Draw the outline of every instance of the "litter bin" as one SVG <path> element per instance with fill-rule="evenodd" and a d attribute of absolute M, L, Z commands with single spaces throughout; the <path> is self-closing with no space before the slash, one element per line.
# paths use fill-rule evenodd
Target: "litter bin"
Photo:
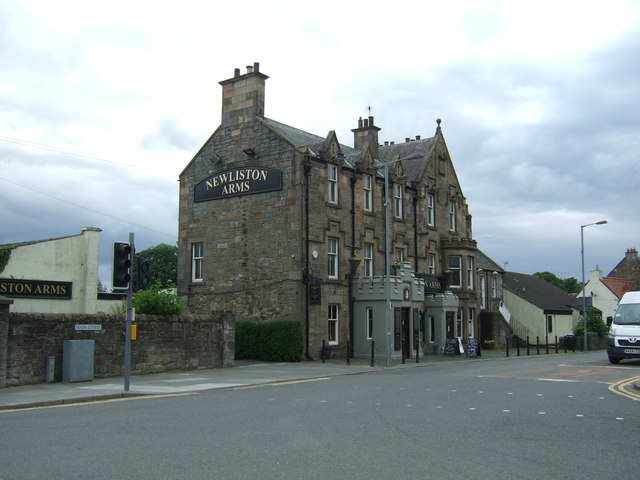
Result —
<path fill-rule="evenodd" d="M 571 334 L 565 336 L 565 346 L 567 350 L 575 350 L 576 348 L 576 336 Z"/>

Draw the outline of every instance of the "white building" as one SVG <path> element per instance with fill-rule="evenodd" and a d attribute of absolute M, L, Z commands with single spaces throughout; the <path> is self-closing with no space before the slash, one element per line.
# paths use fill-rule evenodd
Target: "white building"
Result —
<path fill-rule="evenodd" d="M 515 331 L 524 332 L 519 335 L 529 336 L 532 342 L 536 341 L 537 336 L 541 342 L 547 335 L 551 342 L 555 336 L 560 337 L 573 333 L 580 313 L 579 306 L 577 299 L 543 279 L 536 276 L 505 271 L 503 279 L 504 303 L 511 314 L 511 324 L 520 327 Z"/>
<path fill-rule="evenodd" d="M 591 271 L 589 280 L 586 282 L 584 290 L 587 302 L 587 307 L 592 306 L 602 312 L 602 320 L 614 315 L 619 301 L 623 294 L 637 289 L 637 285 L 635 280 L 627 278 L 619 278 L 611 276 L 603 276 L 603 273 L 597 265 L 595 270 Z M 582 290 L 578 295 L 580 304 L 582 307 Z"/>
<path fill-rule="evenodd" d="M 0 265 L 0 296 L 12 299 L 11 312 L 50 313 L 82 313 L 93 314 L 98 311 L 98 276 L 99 244 L 101 228 L 83 227 L 80 234 L 59 238 L 0 245 L 0 258 L 4 259 Z"/>

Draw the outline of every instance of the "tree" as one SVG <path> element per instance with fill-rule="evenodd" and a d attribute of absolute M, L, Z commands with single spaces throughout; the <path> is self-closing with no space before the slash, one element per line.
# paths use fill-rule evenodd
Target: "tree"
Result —
<path fill-rule="evenodd" d="M 550 272 L 547 271 L 543 272 L 537 272 L 533 275 L 543 279 L 549 283 L 558 287 L 562 289 L 568 293 L 579 293 L 582 288 L 582 284 L 576 278 L 572 277 L 566 279 L 562 279 Z"/>
<path fill-rule="evenodd" d="M 177 258 L 178 250 L 177 246 L 173 246 L 166 244 L 159 244 L 136 253 L 136 258 L 148 260 L 149 264 L 150 275 L 153 281 L 165 287 L 177 283 Z M 137 274 L 137 265 L 134 265 L 134 279 Z"/>

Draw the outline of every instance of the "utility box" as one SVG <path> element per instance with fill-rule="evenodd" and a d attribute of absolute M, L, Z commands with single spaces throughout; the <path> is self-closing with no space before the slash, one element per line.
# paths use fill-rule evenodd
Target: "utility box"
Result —
<path fill-rule="evenodd" d="M 46 360 L 46 373 L 45 375 L 47 384 L 48 383 L 53 382 L 55 378 L 55 356 L 48 356 Z"/>
<path fill-rule="evenodd" d="M 94 340 L 65 340 L 63 344 L 63 354 L 62 377 L 62 382 L 75 382 L 92 380 L 94 375 Z"/>

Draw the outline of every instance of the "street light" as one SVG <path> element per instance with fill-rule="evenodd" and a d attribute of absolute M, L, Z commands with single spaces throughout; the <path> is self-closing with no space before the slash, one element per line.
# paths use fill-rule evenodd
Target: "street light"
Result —
<path fill-rule="evenodd" d="M 421 158 L 425 155 L 419 152 L 416 152 L 405 157 L 384 163 L 383 174 L 384 174 L 385 196 L 385 251 L 386 285 L 386 365 L 391 367 L 391 344 L 392 334 L 391 311 L 390 276 L 390 232 L 389 183 L 388 179 L 390 166 L 402 161 Z"/>
<path fill-rule="evenodd" d="M 587 335 L 587 318 L 586 305 L 585 278 L 584 255 L 584 233 L 583 235 L 584 228 L 589 226 L 606 224 L 609 223 L 605 220 L 597 222 L 581 225 L 581 250 L 582 272 L 582 281 L 583 285 L 582 292 L 582 299 L 584 331 L 583 335 L 584 339 L 584 351 L 586 352 L 588 348 Z"/>

